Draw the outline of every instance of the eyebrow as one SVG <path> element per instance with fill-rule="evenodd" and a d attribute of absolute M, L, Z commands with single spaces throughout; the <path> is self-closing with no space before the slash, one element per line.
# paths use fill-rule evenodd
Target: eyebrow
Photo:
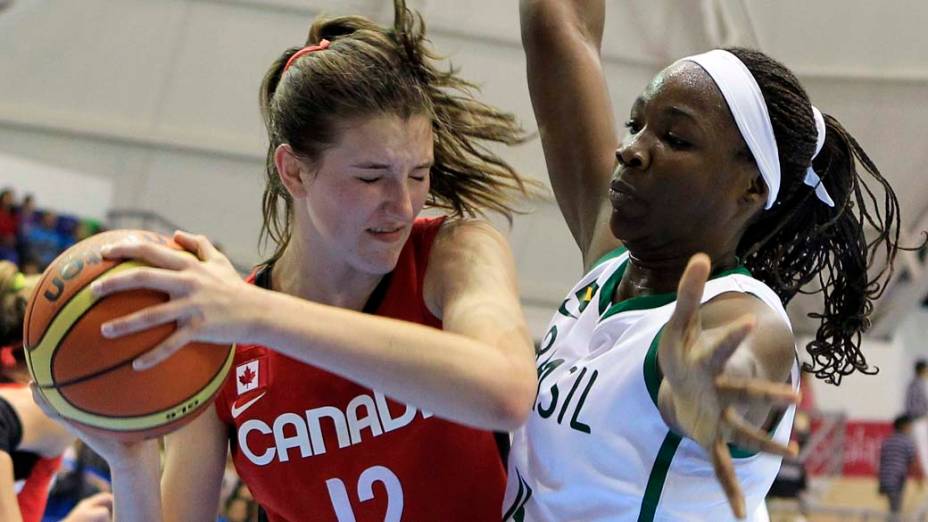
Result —
<path fill-rule="evenodd" d="M 381 170 L 388 170 L 392 167 L 389 164 L 372 161 L 364 161 L 358 163 L 352 164 L 351 167 L 360 169 Z M 417 164 L 415 168 L 431 168 L 435 161 L 430 159 Z"/>
<path fill-rule="evenodd" d="M 698 124 L 699 120 L 693 113 L 686 109 L 678 106 L 672 106 L 666 110 L 673 116 L 681 116 L 685 118 L 693 121 Z"/>
<path fill-rule="evenodd" d="M 389 165 L 381 163 L 370 161 L 365 161 L 358 163 L 353 164 L 350 166 L 354 168 L 367 169 L 389 169 Z"/>
<path fill-rule="evenodd" d="M 691 110 L 679 106 L 673 105 L 663 111 L 675 117 L 683 117 L 692 120 L 698 124 L 700 120 L 696 116 Z M 638 96 L 632 104 L 632 110 L 640 107 L 646 104 L 646 99 L 642 96 Z"/>

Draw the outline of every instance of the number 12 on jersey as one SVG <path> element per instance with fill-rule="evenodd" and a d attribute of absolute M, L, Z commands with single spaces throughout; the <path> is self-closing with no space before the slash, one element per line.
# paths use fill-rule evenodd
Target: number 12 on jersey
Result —
<path fill-rule="evenodd" d="M 365 502 L 374 498 L 373 487 L 374 482 L 380 482 L 384 485 L 387 495 L 387 509 L 383 522 L 400 522 L 403 509 L 403 492 L 401 484 L 398 478 L 389 468 L 377 465 L 368 468 L 360 474 L 357 484 L 357 497 L 360 502 Z M 343 481 L 337 478 L 327 479 L 326 484 L 338 522 L 356 522 L 348 492 Z"/>

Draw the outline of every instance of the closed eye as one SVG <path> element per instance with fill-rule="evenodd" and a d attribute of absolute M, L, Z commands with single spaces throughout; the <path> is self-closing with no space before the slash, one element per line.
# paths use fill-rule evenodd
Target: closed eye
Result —
<path fill-rule="evenodd" d="M 433 163 L 427 163 L 427 164 L 423 164 L 416 167 L 413 174 L 409 176 L 414 180 L 417 181 L 423 181 L 427 179 L 430 173 Z"/>
<path fill-rule="evenodd" d="M 691 147 L 692 145 L 691 143 L 685 140 L 680 138 L 674 134 L 668 133 L 665 138 L 667 142 L 672 148 L 677 149 L 685 149 Z"/>

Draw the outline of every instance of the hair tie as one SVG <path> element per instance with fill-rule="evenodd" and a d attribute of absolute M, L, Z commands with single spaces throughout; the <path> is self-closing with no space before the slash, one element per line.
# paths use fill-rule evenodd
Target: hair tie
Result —
<path fill-rule="evenodd" d="M 323 39 L 318 44 L 307 46 L 301 49 L 292 55 L 285 64 L 282 74 L 286 72 L 295 61 L 301 57 L 321 50 L 328 49 L 330 45 L 330 41 Z"/>
<path fill-rule="evenodd" d="M 805 185 L 813 188 L 818 199 L 830 207 L 835 207 L 834 202 L 828 193 L 820 178 L 814 170 L 810 161 L 810 165 L 807 170 L 803 181 Z M 817 132 L 817 138 L 815 151 L 812 158 L 812 162 L 816 158 L 823 147 L 827 130 L 822 113 L 814 106 L 812 106 L 813 115 Z"/>

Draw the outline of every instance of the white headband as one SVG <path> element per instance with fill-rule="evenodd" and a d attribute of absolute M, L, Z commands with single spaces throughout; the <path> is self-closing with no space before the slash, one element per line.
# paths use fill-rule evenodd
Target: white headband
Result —
<path fill-rule="evenodd" d="M 696 63 L 706 71 L 717 85 L 726 101 L 740 132 L 754 157 L 761 175 L 768 187 L 768 197 L 765 209 L 771 208 L 775 202 L 779 191 L 781 177 L 778 150 L 766 103 L 757 82 L 745 64 L 733 54 L 724 50 L 717 49 L 701 54 L 687 57 L 678 61 L 691 61 Z M 803 180 L 805 184 L 815 189 L 816 196 L 823 202 L 833 208 L 834 204 L 821 181 L 810 165 Z M 819 110 L 813 107 L 813 111 L 817 132 L 817 141 L 814 157 L 818 155 L 824 143 L 826 130 L 823 118 Z"/>

